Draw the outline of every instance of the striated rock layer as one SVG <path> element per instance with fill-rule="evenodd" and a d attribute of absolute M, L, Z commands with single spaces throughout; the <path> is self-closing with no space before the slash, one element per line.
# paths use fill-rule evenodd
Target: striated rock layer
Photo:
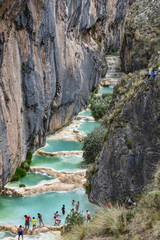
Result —
<path fill-rule="evenodd" d="M 106 74 L 106 64 L 102 54 L 109 49 L 118 49 L 123 31 L 124 20 L 130 1 L 126 0 L 115 0 L 113 4 L 105 0 L 71 0 L 67 1 L 61 0 L 21 0 L 15 1 L 1 0 L 0 5 L 0 107 L 0 187 L 4 186 L 4 183 L 9 180 L 14 173 L 16 168 L 25 159 L 27 151 L 33 151 L 45 143 L 46 135 L 52 133 L 67 123 L 79 112 L 80 108 L 86 106 L 91 93 L 97 85 L 100 77 Z M 109 26 L 116 22 L 110 29 L 106 22 L 108 21 Z M 121 32 L 116 39 L 114 37 L 119 31 Z"/>

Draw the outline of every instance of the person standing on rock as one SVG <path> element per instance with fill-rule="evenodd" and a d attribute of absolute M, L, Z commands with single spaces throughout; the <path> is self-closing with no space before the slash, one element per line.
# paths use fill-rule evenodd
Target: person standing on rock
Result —
<path fill-rule="evenodd" d="M 29 224 L 31 219 L 30 216 L 24 215 L 25 219 L 25 229 L 29 230 Z"/>
<path fill-rule="evenodd" d="M 21 226 L 23 225 L 20 225 L 17 230 L 18 234 L 18 240 L 20 240 L 20 235 L 22 238 L 22 240 L 23 240 L 23 231 L 24 227 Z"/>
<path fill-rule="evenodd" d="M 40 213 L 36 214 L 38 215 L 39 221 L 39 226 L 40 228 L 42 223 L 44 228 L 43 218 L 42 220 L 42 215 Z"/>
<path fill-rule="evenodd" d="M 76 211 L 78 212 L 79 211 L 79 207 L 80 205 L 79 200 L 76 205 Z"/>
<path fill-rule="evenodd" d="M 30 221 L 33 223 L 33 230 L 36 229 L 36 225 L 37 219 L 36 221 L 35 217 L 32 218 L 34 219 Z"/>

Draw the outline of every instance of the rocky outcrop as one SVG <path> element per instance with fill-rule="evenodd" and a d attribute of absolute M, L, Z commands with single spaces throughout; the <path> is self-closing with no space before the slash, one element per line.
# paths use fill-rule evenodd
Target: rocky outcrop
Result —
<path fill-rule="evenodd" d="M 91 201 L 98 202 L 105 202 L 107 198 L 116 198 L 121 195 L 125 195 L 130 192 L 139 193 L 147 183 L 151 181 L 156 166 L 160 159 L 160 90 L 159 76 L 157 77 L 157 81 L 152 85 L 148 79 L 144 80 L 144 78 L 140 81 L 140 76 L 132 76 L 125 84 L 123 79 L 118 87 L 116 87 L 114 93 L 114 99 L 112 104 L 112 108 L 108 117 L 108 132 L 105 137 L 105 141 L 103 149 L 98 160 L 97 166 L 95 167 L 91 181 L 91 191 L 89 196 Z M 125 94 L 121 92 L 119 87 L 123 85 L 124 83 L 123 91 L 125 88 Z M 117 90 L 117 97 L 115 94 Z"/>
<path fill-rule="evenodd" d="M 60 231 L 61 227 L 59 226 L 49 226 L 45 225 L 44 227 L 40 227 L 35 229 L 36 230 L 24 230 L 24 235 L 37 235 L 37 234 L 49 232 L 49 231 L 53 233 L 52 234 L 58 235 L 60 235 L 52 232 L 55 231 Z M 0 231 L 10 231 L 12 233 L 17 235 L 17 232 L 18 226 L 14 225 L 0 225 Z"/>
<path fill-rule="evenodd" d="M 2 192 L 3 195 L 8 195 L 16 197 L 21 197 L 48 192 L 59 191 L 71 191 L 78 188 L 83 188 L 83 186 L 85 182 L 85 176 L 86 170 L 81 170 L 74 173 L 67 172 L 61 171 L 56 171 L 51 168 L 45 168 L 33 167 L 29 170 L 32 172 L 38 172 L 47 174 L 48 176 L 56 178 L 56 179 L 48 181 L 48 182 L 41 183 L 34 186 L 28 187 L 20 187 L 22 188 L 17 187 L 13 187 L 9 185 L 5 186 L 3 191 Z"/>
<path fill-rule="evenodd" d="M 160 51 L 159 25 L 160 17 L 160 1 L 158 0 L 145 1 L 137 0 L 133 5 L 127 18 L 125 27 L 124 36 L 122 43 L 121 54 L 122 66 L 122 70 L 128 72 L 132 72 L 140 69 L 147 68 L 149 62 L 150 62 L 149 67 L 152 67 L 153 59 L 157 55 L 157 51 Z M 155 67 L 160 67 L 158 60 Z"/>

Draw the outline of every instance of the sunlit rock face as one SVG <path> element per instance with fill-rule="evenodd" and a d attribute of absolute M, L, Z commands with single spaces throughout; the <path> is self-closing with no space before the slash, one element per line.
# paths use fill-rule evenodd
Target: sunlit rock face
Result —
<path fill-rule="evenodd" d="M 116 50 L 120 44 L 120 39 L 123 32 L 123 26 L 124 20 L 129 3 L 127 0 L 118 0 L 114 1 L 115 5 L 105 0 L 98 1 L 92 0 L 71 0 L 67 1 L 61 0 L 22 0 L 16 1 L 0 0 L 0 22 L 1 26 L 0 33 L 0 144 L 0 171 L 1 187 L 8 181 L 15 171 L 16 167 L 25 159 L 27 151 L 33 151 L 45 143 L 46 135 L 52 133 L 67 123 L 80 111 L 81 107 L 86 106 L 92 91 L 97 86 L 100 76 L 105 74 L 107 66 L 103 56 L 106 50 Z M 115 37 L 119 31 L 119 26 L 121 26 L 122 31 L 114 41 Z M 109 26 L 113 24 L 112 28 L 108 28 L 107 21 L 109 21 Z M 96 31 L 92 30 L 96 24 Z"/>

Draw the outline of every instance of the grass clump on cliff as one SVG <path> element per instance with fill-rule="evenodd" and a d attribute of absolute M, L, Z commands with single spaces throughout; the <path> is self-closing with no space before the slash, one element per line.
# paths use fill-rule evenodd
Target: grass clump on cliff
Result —
<path fill-rule="evenodd" d="M 103 146 L 103 140 L 105 135 L 107 131 L 107 129 L 102 126 L 95 128 L 95 130 L 90 133 L 85 137 L 83 147 L 83 156 L 85 163 L 91 163 L 95 162 L 97 156 L 101 150 Z"/>
<path fill-rule="evenodd" d="M 91 109 L 92 115 L 96 120 L 100 119 L 105 115 L 109 105 L 112 99 L 112 94 L 108 93 L 106 93 L 99 96 L 94 96 L 91 101 Z"/>
<path fill-rule="evenodd" d="M 17 168 L 15 173 L 11 179 L 11 182 L 17 181 L 21 178 L 25 176 L 26 176 L 27 172 L 28 170 L 29 172 L 32 157 L 32 153 L 30 152 L 28 152 L 26 158 L 25 162 L 23 162 L 19 168 Z"/>

